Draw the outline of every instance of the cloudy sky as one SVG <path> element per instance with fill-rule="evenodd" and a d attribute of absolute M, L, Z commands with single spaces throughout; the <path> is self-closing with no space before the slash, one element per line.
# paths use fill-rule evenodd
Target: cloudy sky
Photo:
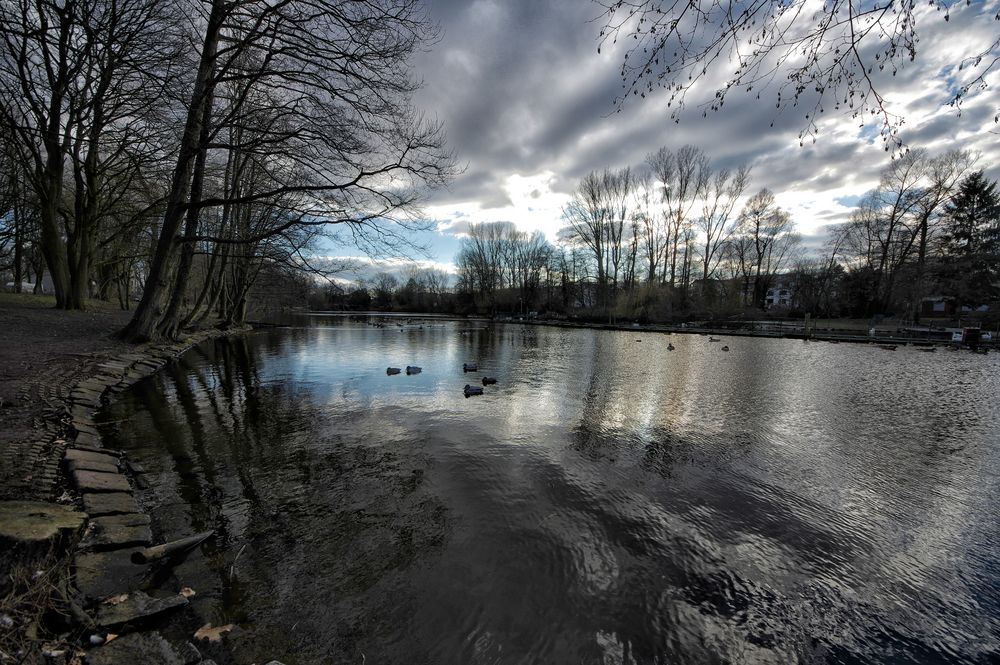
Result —
<path fill-rule="evenodd" d="M 450 266 L 462 232 L 470 222 L 509 221 L 526 230 L 540 229 L 553 239 L 561 225 L 560 212 L 582 176 L 593 169 L 642 165 L 645 155 L 663 145 L 674 150 L 688 143 L 702 148 L 717 166 L 753 165 L 751 190 L 770 187 L 806 237 L 819 235 L 825 225 L 846 219 L 854 202 L 873 186 L 889 159 L 874 124 L 861 128 L 857 119 L 825 113 L 816 142 L 800 148 L 798 134 L 806 126 L 802 110 L 774 108 L 774 88 L 757 97 L 732 92 L 723 110 L 702 118 L 698 102 L 714 94 L 713 81 L 721 81 L 728 71 L 713 72 L 689 99 L 689 111 L 677 125 L 670 120 L 664 98 L 654 96 L 628 104 L 616 114 L 614 100 L 620 89 L 621 49 L 597 49 L 601 7 L 587 0 L 428 0 L 431 17 L 443 28 L 440 41 L 414 60 L 416 74 L 425 81 L 416 103 L 444 122 L 450 144 L 464 170 L 447 189 L 434 193 L 425 207 L 437 230 L 419 238 L 430 250 L 426 265 Z M 982 152 L 980 164 L 994 178 L 1000 177 L 1000 126 L 993 121 L 1000 105 L 1000 71 L 988 76 L 989 88 L 967 98 L 960 115 L 947 103 L 956 80 L 955 64 L 977 46 L 987 47 L 1000 29 L 994 17 L 1000 9 L 1000 0 L 957 5 L 945 22 L 931 6 L 918 8 L 919 57 L 898 75 L 879 82 L 891 109 L 907 119 L 900 135 L 907 145 L 940 152 L 956 146 Z"/>

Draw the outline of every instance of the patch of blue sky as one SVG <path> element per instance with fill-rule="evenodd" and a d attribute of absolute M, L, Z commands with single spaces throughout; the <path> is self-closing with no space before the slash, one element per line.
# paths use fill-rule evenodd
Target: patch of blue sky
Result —
<path fill-rule="evenodd" d="M 872 145 L 876 143 L 876 141 L 881 141 L 880 126 L 877 122 L 870 122 L 859 128 L 858 137 L 866 141 L 867 144 Z"/>
<path fill-rule="evenodd" d="M 848 195 L 837 197 L 833 200 L 837 203 L 843 206 L 848 207 L 854 207 L 863 199 L 865 195 L 864 194 L 860 195 Z"/>
<path fill-rule="evenodd" d="M 416 261 L 432 261 L 442 263 L 451 263 L 457 254 L 460 246 L 460 239 L 453 234 L 440 232 L 435 227 L 422 230 L 413 230 L 404 232 L 407 242 L 405 247 L 400 246 L 400 255 L 391 258 L 406 259 Z M 320 255 L 356 258 L 386 258 L 372 256 L 361 247 L 344 241 L 340 238 L 324 238 L 316 248 L 313 254 Z"/>

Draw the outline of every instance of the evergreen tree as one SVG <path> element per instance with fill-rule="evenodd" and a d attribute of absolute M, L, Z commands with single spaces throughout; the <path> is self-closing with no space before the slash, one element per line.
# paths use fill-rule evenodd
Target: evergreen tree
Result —
<path fill-rule="evenodd" d="M 968 176 L 961 184 L 958 191 L 946 206 L 946 233 L 943 238 L 943 261 L 941 273 L 943 283 L 948 292 L 959 300 L 959 304 L 973 306 L 983 304 L 997 295 L 1000 278 L 1000 195 L 997 191 L 997 183 L 988 181 L 982 170 Z"/>

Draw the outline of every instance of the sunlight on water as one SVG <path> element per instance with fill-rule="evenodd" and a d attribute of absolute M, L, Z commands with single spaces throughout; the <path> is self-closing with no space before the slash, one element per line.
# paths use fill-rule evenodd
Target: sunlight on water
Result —
<path fill-rule="evenodd" d="M 1000 417 L 998 357 L 773 339 L 727 338 L 728 354 L 704 337 L 403 319 L 380 328 L 338 317 L 316 317 L 301 327 L 209 343 L 129 392 L 106 413 L 106 443 L 124 448 L 147 469 L 149 488 L 140 494 L 163 540 L 213 528 L 216 536 L 163 584 L 195 587 L 192 609 L 205 621 L 238 623 L 243 631 L 234 644 L 236 662 L 379 662 L 383 663 L 982 662 L 998 657 L 1000 626 Z M 464 398 L 463 385 L 479 385 L 484 374 L 499 379 L 479 397 Z M 422 366 L 420 374 L 388 376 L 386 367 Z M 479 372 L 463 373 L 464 362 L 478 362 Z"/>

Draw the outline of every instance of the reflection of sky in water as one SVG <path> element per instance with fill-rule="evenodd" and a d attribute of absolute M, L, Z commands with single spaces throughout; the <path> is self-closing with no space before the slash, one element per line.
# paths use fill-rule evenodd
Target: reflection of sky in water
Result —
<path fill-rule="evenodd" d="M 976 659 L 996 649 L 1000 617 L 997 508 L 999 423 L 997 358 L 770 339 L 725 338 L 728 354 L 706 337 L 394 319 L 381 329 L 337 317 L 317 317 L 307 326 L 202 347 L 171 372 L 136 387 L 108 416 L 121 422 L 122 444 L 149 469 L 155 527 L 166 538 L 214 527 L 219 535 L 207 554 L 181 571 L 206 589 L 193 608 L 207 620 L 237 620 L 248 630 L 236 662 L 284 656 L 283 663 L 308 662 L 328 648 L 342 661 L 366 655 L 387 662 L 649 662 L 660 660 L 838 661 Z M 461 387 L 485 375 L 499 379 L 482 397 L 464 398 Z M 275 627 L 291 622 L 300 626 L 294 647 Z M 242 577 L 230 580 L 225 573 L 243 547 Z M 421 374 L 386 376 L 386 367 L 422 366 Z M 477 362 L 480 372 L 464 374 L 464 362 Z"/>

